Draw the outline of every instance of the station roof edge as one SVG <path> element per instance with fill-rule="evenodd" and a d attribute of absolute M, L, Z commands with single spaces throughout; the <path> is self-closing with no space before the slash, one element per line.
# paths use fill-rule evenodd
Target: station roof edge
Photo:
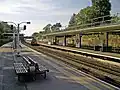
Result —
<path fill-rule="evenodd" d="M 71 30 L 60 32 L 56 32 L 42 35 L 44 36 L 42 37 L 47 36 L 59 36 L 68 35 L 72 35 L 80 33 L 84 33 L 95 32 L 109 32 L 120 31 L 120 24 L 118 24 L 116 25 L 103 26 L 99 27 L 87 28 L 75 30 Z"/>

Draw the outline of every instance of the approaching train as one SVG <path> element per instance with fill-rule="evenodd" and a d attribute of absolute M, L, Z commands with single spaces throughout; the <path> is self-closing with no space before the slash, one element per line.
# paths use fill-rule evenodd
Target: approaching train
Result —
<path fill-rule="evenodd" d="M 34 37 L 31 42 L 31 45 L 34 46 L 39 46 L 39 44 L 38 44 L 36 39 Z"/>

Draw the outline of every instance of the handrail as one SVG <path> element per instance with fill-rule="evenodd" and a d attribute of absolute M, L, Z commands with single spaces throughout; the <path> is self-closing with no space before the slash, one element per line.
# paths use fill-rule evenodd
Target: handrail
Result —
<path fill-rule="evenodd" d="M 107 16 L 100 17 L 91 19 L 92 20 L 87 20 L 89 21 L 93 22 L 91 21 L 99 19 L 101 18 L 102 20 L 98 22 L 90 23 L 79 25 L 69 27 L 67 26 L 62 26 L 60 29 L 60 30 L 52 32 L 44 33 L 46 34 L 58 32 L 62 32 L 70 30 L 82 29 L 89 28 L 98 27 L 111 25 L 115 25 L 120 24 L 120 20 L 118 19 L 116 19 L 116 20 L 112 18 L 109 20 L 105 20 L 106 17 L 111 17 L 111 15 L 107 15 Z M 63 30 L 63 28 L 64 28 L 64 29 Z"/>

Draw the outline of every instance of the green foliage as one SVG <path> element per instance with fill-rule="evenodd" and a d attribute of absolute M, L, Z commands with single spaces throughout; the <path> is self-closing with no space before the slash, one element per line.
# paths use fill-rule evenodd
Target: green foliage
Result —
<path fill-rule="evenodd" d="M 110 0 L 92 0 L 92 2 L 94 10 L 94 16 L 95 14 L 94 18 L 100 17 L 103 16 L 110 15 L 111 7 L 111 5 Z"/>
<path fill-rule="evenodd" d="M 92 0 L 93 8 L 94 9 L 93 15 L 94 15 L 94 18 L 102 17 L 102 16 L 107 16 L 107 17 L 104 18 L 104 20 L 110 20 L 112 18 L 110 17 L 110 11 L 111 11 L 111 3 L 110 3 L 110 0 Z M 95 23 L 96 21 L 102 21 L 103 20 L 103 18 L 100 18 L 95 20 Z M 108 15 L 108 16 L 107 15 Z"/>
<path fill-rule="evenodd" d="M 40 31 L 38 35 L 38 38 L 39 40 L 42 39 L 42 35 L 44 34 L 44 31 Z"/>
<path fill-rule="evenodd" d="M 0 24 L 0 36 L 1 36 L 3 32 L 4 34 L 4 28 L 1 22 Z"/>
<path fill-rule="evenodd" d="M 6 24 L 8 23 L 0 22 L 0 46 L 4 44 L 9 42 L 10 40 L 11 42 L 11 38 L 5 37 L 4 37 L 3 33 L 12 33 L 14 31 L 10 30 L 10 25 Z"/>
<path fill-rule="evenodd" d="M 103 18 L 101 18 L 93 20 L 91 19 L 96 18 L 108 15 L 110 16 L 105 17 L 104 20 L 110 20 L 111 19 L 110 15 L 111 7 L 111 2 L 110 4 L 109 0 L 92 0 L 92 6 L 89 6 L 80 10 L 78 13 L 79 14 L 73 14 L 73 15 L 70 20 L 69 23 L 68 27 L 69 25 L 69 27 L 79 25 L 91 23 L 98 22 L 103 20 Z"/>
<path fill-rule="evenodd" d="M 3 33 L 12 33 L 14 31 L 10 30 L 10 25 L 6 24 L 8 23 L 0 22 L 0 39 L 3 39 L 4 38 Z"/>
<path fill-rule="evenodd" d="M 55 24 L 51 27 L 52 32 L 53 31 L 59 31 L 61 29 L 59 28 L 63 26 L 59 23 L 57 23 Z"/>
<path fill-rule="evenodd" d="M 93 18 L 93 9 L 92 8 L 94 7 L 89 7 L 88 5 L 88 7 L 80 10 L 80 11 L 76 16 L 76 21 L 77 25 L 85 24 L 90 23 L 92 18 Z"/>
<path fill-rule="evenodd" d="M 42 33 L 48 33 L 58 31 L 60 31 L 60 27 L 62 27 L 61 23 L 57 23 L 53 25 L 49 24 L 47 25 L 43 28 L 44 32 Z"/>
<path fill-rule="evenodd" d="M 116 16 L 118 15 L 113 15 L 115 16 L 112 16 L 112 23 L 120 23 L 120 17 Z"/>
<path fill-rule="evenodd" d="M 39 33 L 37 32 L 36 32 L 31 35 L 35 38 L 38 37 Z"/>
<path fill-rule="evenodd" d="M 73 14 L 69 22 L 69 28 L 71 26 L 75 26 L 76 24 L 76 14 Z"/>
<path fill-rule="evenodd" d="M 51 27 L 52 25 L 51 24 L 47 24 L 43 29 L 45 33 L 47 33 L 51 32 Z"/>

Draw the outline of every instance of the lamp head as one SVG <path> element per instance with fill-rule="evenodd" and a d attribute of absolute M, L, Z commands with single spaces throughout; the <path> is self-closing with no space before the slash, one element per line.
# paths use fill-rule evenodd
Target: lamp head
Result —
<path fill-rule="evenodd" d="M 32 24 L 29 22 L 27 22 L 27 24 Z"/>
<path fill-rule="evenodd" d="M 26 30 L 26 25 L 24 25 L 23 30 Z"/>
<path fill-rule="evenodd" d="M 14 26 L 12 24 L 10 27 L 12 31 L 14 27 Z"/>
<path fill-rule="evenodd" d="M 9 22 L 2 22 L 6 24 Z"/>

